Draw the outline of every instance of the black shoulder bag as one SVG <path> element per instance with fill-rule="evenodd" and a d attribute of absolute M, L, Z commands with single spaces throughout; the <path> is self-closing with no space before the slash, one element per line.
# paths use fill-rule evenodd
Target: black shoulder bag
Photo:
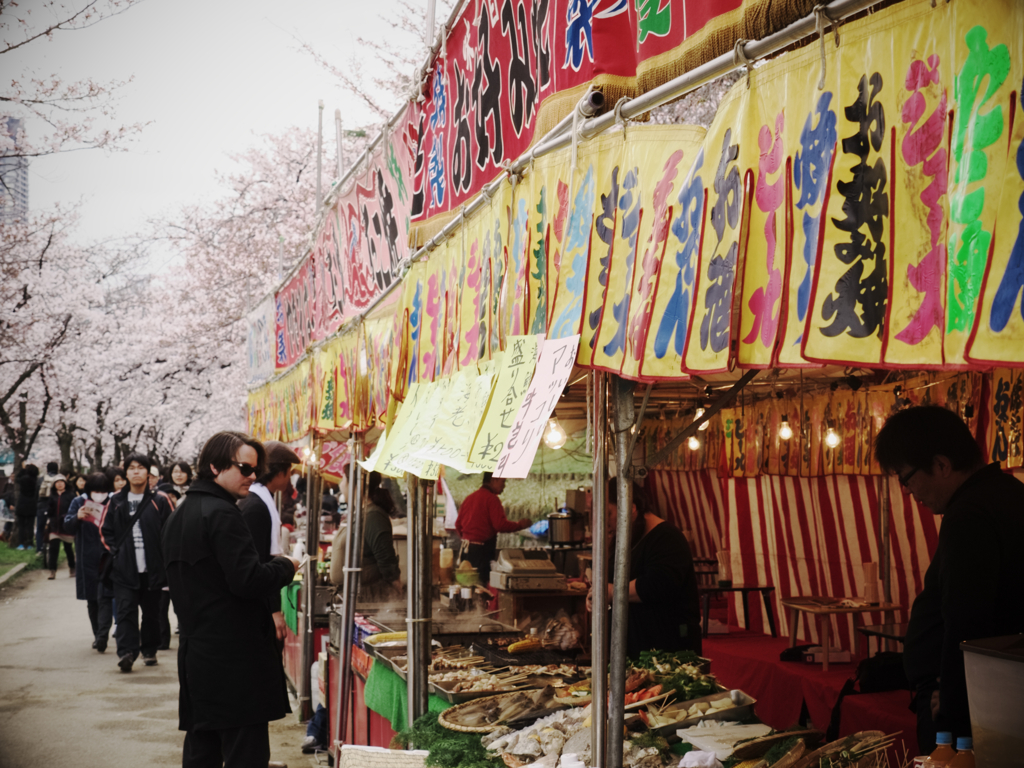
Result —
<path fill-rule="evenodd" d="M 130 518 L 129 523 L 126 528 L 118 537 L 113 547 L 101 553 L 99 564 L 99 577 L 101 582 L 105 588 L 111 589 L 113 585 L 112 580 L 113 567 L 116 555 L 120 547 L 132 530 L 144 510 L 144 505 L 141 501 L 134 515 Z"/>

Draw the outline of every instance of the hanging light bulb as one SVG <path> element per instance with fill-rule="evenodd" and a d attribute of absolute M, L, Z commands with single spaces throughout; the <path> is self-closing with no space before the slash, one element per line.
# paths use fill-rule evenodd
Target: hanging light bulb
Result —
<path fill-rule="evenodd" d="M 552 418 L 549 421 L 543 436 L 544 443 L 550 448 L 554 450 L 560 449 L 566 442 L 567 436 L 564 430 L 558 423 L 556 419 Z"/>
<path fill-rule="evenodd" d="M 783 418 L 778 433 L 780 439 L 785 440 L 791 439 L 793 435 L 793 431 L 789 423 L 788 418 Z"/>
<path fill-rule="evenodd" d="M 694 451 L 699 450 L 700 446 L 700 440 L 695 436 L 690 436 L 688 439 L 688 446 L 690 450 Z"/>
<path fill-rule="evenodd" d="M 701 407 L 698 407 L 695 412 L 695 420 L 700 418 L 705 413 L 705 409 Z M 710 421 L 706 421 L 698 427 L 698 431 L 704 431 L 709 427 Z"/>
<path fill-rule="evenodd" d="M 830 448 L 835 448 L 839 445 L 841 440 L 838 432 L 832 427 L 828 427 L 826 431 L 825 440 L 826 445 Z"/>

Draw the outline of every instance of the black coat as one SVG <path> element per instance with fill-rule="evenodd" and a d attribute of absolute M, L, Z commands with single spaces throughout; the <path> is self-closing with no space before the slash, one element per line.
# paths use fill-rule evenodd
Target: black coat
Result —
<path fill-rule="evenodd" d="M 112 580 L 115 584 L 131 589 L 138 589 L 140 584 L 133 533 L 127 533 L 120 547 L 116 547 L 118 539 L 126 529 L 132 517 L 128 496 L 130 486 L 126 485 L 121 491 L 111 496 L 105 509 L 100 528 L 104 546 L 111 551 L 114 559 Z M 149 590 L 157 590 L 166 585 L 164 562 L 161 546 L 161 532 L 172 510 L 169 502 L 163 495 L 154 493 L 147 487 L 140 502 L 143 511 L 138 521 L 142 531 Z"/>
<path fill-rule="evenodd" d="M 172 514 L 164 530 L 163 545 L 169 586 L 180 624 L 179 666 L 179 729 L 206 730 L 254 725 L 282 718 L 290 712 L 281 655 L 277 645 L 274 623 L 266 603 L 266 594 L 291 582 L 295 573 L 291 561 L 279 556 L 262 565 L 250 532 L 232 496 L 211 480 L 197 480 L 190 488 L 186 499 Z"/>
<path fill-rule="evenodd" d="M 238 506 L 246 523 L 252 534 L 254 544 L 258 554 L 260 563 L 268 563 L 272 558 L 270 553 L 271 545 L 272 525 L 270 511 L 264 502 L 257 494 L 250 492 L 248 496 L 239 501 Z M 281 612 L 281 589 L 276 587 L 267 595 L 267 604 L 271 613 Z"/>
<path fill-rule="evenodd" d="M 73 490 L 66 489 L 62 494 L 55 493 L 49 498 L 47 515 L 48 523 L 48 529 L 50 533 L 64 535 L 73 535 L 73 532 L 65 530 L 63 524 L 70 507 L 77 495 Z"/>
<path fill-rule="evenodd" d="M 37 513 L 38 499 L 38 487 L 37 482 L 38 478 L 25 474 L 20 474 L 16 481 L 18 493 L 15 509 L 15 515 L 18 517 L 35 517 Z"/>
<path fill-rule="evenodd" d="M 75 536 L 76 567 L 75 574 L 77 600 L 98 600 L 100 584 L 98 571 L 101 554 L 106 551 L 101 540 L 99 527 L 92 522 L 78 519 L 77 514 L 89 497 L 78 495 L 71 503 L 63 523 L 63 530 L 67 533 Z M 107 590 L 105 595 L 108 599 L 113 597 L 112 591 Z"/>
<path fill-rule="evenodd" d="M 904 665 L 909 681 L 916 688 L 928 685 L 941 677 L 938 727 L 962 736 L 970 733 L 971 725 L 961 641 L 1024 633 L 1024 569 L 1020 564 L 1020 554 L 1024 547 L 1024 485 L 992 463 L 971 475 L 954 493 L 944 513 L 937 550 L 925 574 L 923 589 L 914 602 L 904 644 Z"/>
<path fill-rule="evenodd" d="M 690 650 L 700 653 L 702 649 L 701 622 L 698 591 L 693 559 L 687 540 L 679 530 L 669 523 L 662 522 L 634 544 L 630 562 L 630 580 L 636 580 L 636 590 L 641 602 L 629 603 L 627 641 L 627 652 L 630 658 L 636 658 L 641 651 L 659 649 L 667 651 Z"/>

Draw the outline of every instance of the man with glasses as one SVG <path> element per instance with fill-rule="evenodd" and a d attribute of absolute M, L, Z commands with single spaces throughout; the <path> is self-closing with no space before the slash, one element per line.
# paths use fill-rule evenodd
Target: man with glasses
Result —
<path fill-rule="evenodd" d="M 209 439 L 199 455 L 196 478 L 183 502 L 172 514 L 163 532 L 163 546 L 170 589 L 180 622 L 180 641 L 178 655 L 179 695 L 179 729 L 186 731 L 183 749 L 183 768 L 268 766 L 270 754 L 268 721 L 282 718 L 290 712 L 282 661 L 276 640 L 275 626 L 265 596 L 291 582 L 299 562 L 279 555 L 262 564 L 249 529 L 235 503 L 248 495 L 250 487 L 264 470 L 266 459 L 262 444 L 238 432 L 220 432 Z"/>
<path fill-rule="evenodd" d="M 967 425 L 953 412 L 938 406 L 917 406 L 896 413 L 889 418 L 875 439 L 876 457 L 883 469 L 898 476 L 901 485 L 934 514 L 944 515 L 935 554 L 925 574 L 923 590 L 913 603 L 904 646 L 904 668 L 915 692 L 914 707 L 918 717 L 918 752 L 925 755 L 934 749 L 936 732 L 944 729 L 958 737 L 972 735 L 961 641 L 1024 632 L 1024 569 L 1018 565 L 1024 546 L 1024 483 L 1001 471 L 998 461 L 988 464 Z"/>

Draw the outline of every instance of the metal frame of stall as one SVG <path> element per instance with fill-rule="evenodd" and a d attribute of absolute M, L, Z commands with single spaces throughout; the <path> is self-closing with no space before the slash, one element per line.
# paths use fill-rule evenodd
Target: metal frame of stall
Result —
<path fill-rule="evenodd" d="M 880 4 L 883 0 L 837 0 L 817 7 L 813 13 L 760 40 L 738 42 L 735 52 L 720 56 L 652 90 L 617 105 L 617 110 L 594 115 L 604 105 L 600 92 L 589 91 L 572 112 L 508 168 L 511 174 L 521 173 L 535 158 L 603 133 L 621 119 L 630 119 L 682 96 L 722 76 L 782 50 L 817 33 L 823 37 L 826 23 L 833 26 L 850 16 Z M 607 725 L 622 719 L 624 706 L 626 623 L 628 604 L 630 481 L 617 485 L 616 547 L 611 636 L 605 611 L 593 611 L 591 629 L 593 684 L 593 768 L 622 768 L 623 732 Z M 408 626 L 409 634 L 408 716 L 410 723 L 427 711 L 427 671 L 431 638 L 430 573 L 431 515 L 427 513 L 431 481 L 414 478 L 410 480 Z M 617 468 L 628 468 L 652 387 L 648 384 L 639 415 L 635 408 L 635 382 L 597 370 L 592 372 L 594 449 L 593 532 L 606 530 L 608 428 L 612 433 Z M 358 591 L 359 549 L 354 550 L 351 535 L 347 544 L 343 593 L 345 604 L 340 652 L 342 683 L 337 691 L 335 711 L 338 726 L 336 750 L 344 740 L 344 726 L 352 683 L 351 654 L 355 595 Z M 652 467 L 734 398 L 759 371 L 751 370 L 741 375 L 717 401 L 645 464 Z M 411 257 L 410 262 L 419 260 L 443 242 L 506 181 L 504 175 L 485 185 L 480 194 L 456 217 Z M 354 469 L 350 472 L 350 524 L 361 542 L 361 473 Z M 608 555 L 604 536 L 594 535 L 592 569 L 594 583 L 607 583 Z M 884 597 L 889 600 L 889 503 L 882 501 L 882 569 Z M 394 283 L 352 322 L 362 322 L 399 282 Z M 443 33 L 454 23 L 463 5 L 460 1 L 452 11 Z M 362 449 L 362 435 L 356 435 L 352 468 Z M 366 158 L 383 136 L 384 130 L 363 153 Z M 610 667 L 609 678 L 595 671 Z M 361 161 L 355 163 L 348 175 L 358 172 Z M 633 479 L 628 469 L 623 479 Z"/>

